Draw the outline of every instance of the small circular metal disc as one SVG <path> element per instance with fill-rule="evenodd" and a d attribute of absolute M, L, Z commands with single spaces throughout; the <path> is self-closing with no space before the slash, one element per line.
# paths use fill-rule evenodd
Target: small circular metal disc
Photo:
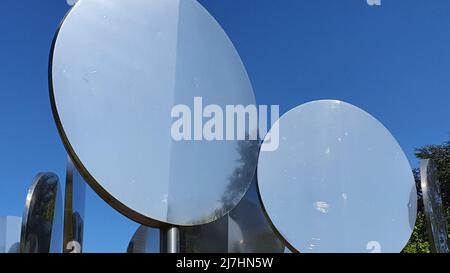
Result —
<path fill-rule="evenodd" d="M 63 210 L 61 190 L 58 177 L 52 173 L 39 173 L 34 179 L 32 185 L 28 191 L 22 223 L 21 240 L 21 253 L 62 253 L 63 221 Z"/>
<path fill-rule="evenodd" d="M 322 100 L 308 103 L 295 108 L 284 115 L 279 120 L 280 144 L 278 150 L 271 152 L 260 152 L 258 167 L 258 186 L 264 207 L 273 224 L 291 246 L 301 252 L 400 252 L 410 238 L 416 220 L 416 189 L 410 165 L 400 146 L 386 128 L 368 113 L 354 106 L 344 102 L 331 100 Z"/>
<path fill-rule="evenodd" d="M 53 46 L 50 68 L 50 92 L 54 116 L 65 147 L 82 175 L 91 186 L 105 201 L 130 218 L 148 226 L 167 224 L 186 226 L 211 222 L 223 216 L 237 204 L 248 189 L 256 168 L 259 145 L 257 140 L 207 141 L 201 129 L 213 118 L 220 121 L 220 116 L 202 117 L 202 111 L 210 104 L 226 110 L 226 105 L 252 105 L 256 103 L 250 81 L 239 56 L 226 34 L 210 14 L 196 0 L 138 0 L 132 1 L 110 0 L 81 0 L 70 11 L 61 26 Z M 179 141 L 172 133 L 173 128 L 187 139 Z M 177 105 L 182 107 L 173 112 Z M 220 128 L 219 122 L 214 129 Z"/>

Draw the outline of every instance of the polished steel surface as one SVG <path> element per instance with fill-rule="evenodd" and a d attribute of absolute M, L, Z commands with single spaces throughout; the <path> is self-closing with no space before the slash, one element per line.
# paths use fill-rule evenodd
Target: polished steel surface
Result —
<path fill-rule="evenodd" d="M 20 217 L 8 216 L 6 217 L 0 217 L 0 253 L 20 253 L 20 240 L 21 232 L 22 218 Z"/>
<path fill-rule="evenodd" d="M 86 188 L 86 183 L 73 164 L 72 160 L 68 157 L 66 176 L 64 211 L 64 228 L 63 251 L 66 253 L 82 253 L 83 243 L 85 202 Z"/>
<path fill-rule="evenodd" d="M 256 186 L 256 178 L 244 197 L 238 205 L 225 217 L 215 222 L 206 225 L 191 227 L 185 227 L 181 229 L 181 251 L 185 253 L 283 253 L 286 249 L 285 245 L 278 237 L 265 216 L 261 205 Z"/>
<path fill-rule="evenodd" d="M 180 253 L 180 228 L 176 227 L 167 227 L 169 228 L 164 228 L 160 230 L 161 234 L 162 249 L 161 250 L 162 253 Z"/>
<path fill-rule="evenodd" d="M 226 216 L 212 223 L 191 227 L 181 227 L 179 236 L 180 252 L 183 253 L 283 253 L 288 251 L 284 244 L 276 235 L 264 215 L 260 204 L 255 182 L 254 182 L 240 203 Z M 129 244 L 127 253 L 159 253 L 159 242 L 160 232 L 158 229 L 141 226 L 136 232 Z M 167 252 L 163 248 L 161 252 Z"/>
<path fill-rule="evenodd" d="M 160 236 L 161 238 L 160 230 L 156 228 L 152 228 L 144 226 L 140 226 L 133 236 L 129 243 L 127 250 L 127 253 L 161 253 Z"/>
<path fill-rule="evenodd" d="M 82 0 L 76 4 L 64 20 L 55 39 L 51 57 L 50 76 L 50 93 L 54 116 L 63 142 L 75 165 L 89 184 L 105 201 L 130 218 L 148 226 L 161 226 L 165 223 L 185 226 L 208 223 L 218 219 L 235 207 L 247 190 L 255 171 L 258 152 L 258 141 L 204 141 L 174 141 L 171 135 L 172 119 L 171 112 L 174 105 L 183 104 L 193 109 L 194 97 L 201 97 L 204 105 L 215 104 L 224 109 L 226 105 L 251 105 L 255 103 L 252 87 L 240 58 L 228 37 L 212 16 L 196 0 L 139 0 L 131 1 L 109 0 Z M 191 125 L 199 127 L 195 119 Z"/>
<path fill-rule="evenodd" d="M 430 241 L 432 251 L 436 253 L 449 253 L 448 236 L 446 214 L 443 207 L 442 198 L 440 187 L 440 182 L 438 178 L 437 169 L 435 163 L 429 159 L 421 160 L 420 167 L 421 187 L 424 206 L 424 210 L 427 222 L 427 231 Z"/>
<path fill-rule="evenodd" d="M 416 189 L 410 165 L 400 146 L 386 128 L 368 113 L 348 103 L 331 100 L 322 100 L 308 103 L 295 108 L 282 116 L 278 122 L 280 133 L 280 141 L 279 150 L 272 152 L 261 152 L 258 164 L 258 188 L 267 214 L 279 232 L 298 252 L 400 252 L 408 241 L 414 227 L 416 216 Z"/>
<path fill-rule="evenodd" d="M 250 188 L 245 196 L 235 209 L 229 213 L 228 232 L 228 251 L 231 253 L 282 253 L 286 251 L 286 247 L 283 241 L 278 237 L 264 213 L 258 193 L 257 188 L 256 177 Z"/>
<path fill-rule="evenodd" d="M 30 188 L 27 195 L 22 225 L 20 251 L 23 253 L 58 253 L 62 252 L 63 212 L 61 190 L 58 177 L 52 173 L 39 173 L 33 180 L 32 186 Z"/>
<path fill-rule="evenodd" d="M 228 225 L 229 217 L 225 216 L 220 219 L 212 223 L 204 225 L 190 227 L 186 227 L 182 228 L 180 236 L 181 238 L 181 242 L 180 249 L 181 253 L 228 253 Z"/>

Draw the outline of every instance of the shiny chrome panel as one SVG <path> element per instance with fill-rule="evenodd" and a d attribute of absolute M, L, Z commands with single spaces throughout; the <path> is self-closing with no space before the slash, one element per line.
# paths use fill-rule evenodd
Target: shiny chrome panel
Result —
<path fill-rule="evenodd" d="M 330 100 L 322 100 L 308 103 L 295 108 L 282 116 L 278 122 L 280 133 L 280 145 L 278 150 L 273 152 L 261 152 L 258 164 L 258 182 L 260 194 L 267 214 L 281 235 L 299 252 L 400 252 L 408 241 L 413 230 L 416 217 L 416 189 L 410 165 L 400 146 L 386 128 L 374 118 L 362 110 L 345 102 Z"/>
<path fill-rule="evenodd" d="M 69 157 L 68 158 L 66 177 L 64 212 L 64 239 L 63 248 L 65 253 L 81 253 L 83 244 L 84 223 L 85 201 L 86 184 Z"/>
<path fill-rule="evenodd" d="M 288 251 L 284 244 L 277 236 L 266 219 L 260 204 L 255 182 L 254 182 L 240 203 L 226 216 L 212 223 L 191 227 L 180 227 L 180 253 L 283 253 Z M 158 229 L 141 226 L 137 231 L 130 242 L 128 249 L 128 253 L 159 253 L 159 244 L 160 232 Z"/>
<path fill-rule="evenodd" d="M 64 144 L 74 163 L 90 185 L 102 198 L 115 208 L 132 219 L 149 226 L 160 226 L 166 223 L 186 226 L 209 223 L 221 218 L 238 203 L 250 185 L 256 166 L 259 141 L 174 141 L 171 136 L 171 127 L 174 120 L 170 115 L 174 105 L 184 104 L 193 108 L 194 97 L 202 97 L 204 105 L 215 104 L 225 109 L 225 105 L 250 105 L 255 103 L 252 87 L 239 56 L 226 34 L 210 14 L 196 0 L 139 0 L 131 1 L 109 0 L 79 1 L 66 17 L 55 39 L 51 57 L 50 74 L 50 94 L 55 120 Z"/>
<path fill-rule="evenodd" d="M 127 253 L 160 253 L 160 237 L 161 237 L 159 229 L 155 228 L 151 228 L 144 226 L 140 226 L 131 239 L 127 249 Z"/>
<path fill-rule="evenodd" d="M 430 240 L 432 251 L 436 253 L 449 253 L 448 236 L 446 215 L 443 207 L 440 186 L 440 182 L 438 178 L 436 166 L 432 160 L 428 159 L 424 160 L 421 160 L 420 169 L 422 196 L 424 204 L 424 210 L 427 222 L 427 232 Z"/>
<path fill-rule="evenodd" d="M 55 174 L 49 173 L 40 173 L 35 177 L 27 195 L 23 219 L 21 234 L 21 244 L 20 249 L 22 253 L 62 253 L 62 243 L 63 213 L 61 191 L 58 178 Z"/>

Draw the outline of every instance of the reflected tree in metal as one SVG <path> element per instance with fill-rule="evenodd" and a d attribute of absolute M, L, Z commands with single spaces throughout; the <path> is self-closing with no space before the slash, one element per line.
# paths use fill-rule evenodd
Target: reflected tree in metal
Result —
<path fill-rule="evenodd" d="M 75 5 L 62 23 L 54 42 L 50 62 L 50 95 L 55 120 L 65 147 L 81 174 L 95 191 L 109 204 L 130 218 L 148 226 L 160 226 L 165 223 L 182 226 L 188 226 L 213 222 L 223 216 L 236 206 L 247 190 L 256 169 L 259 141 L 253 140 L 208 141 L 204 140 L 186 141 L 175 141 L 170 133 L 175 120 L 170 116 L 174 105 L 185 105 L 188 111 L 193 108 L 194 97 L 201 97 L 203 105 L 214 104 L 224 109 L 226 105 L 255 105 L 255 100 L 250 81 L 240 58 L 229 38 L 211 15 L 195 0 L 148 0 L 125 1 L 82 0 Z M 192 110 L 192 129 L 192 139 L 201 139 L 202 114 Z M 253 129 L 248 127 L 245 135 L 253 135 Z"/>
<path fill-rule="evenodd" d="M 282 253 L 286 251 L 285 244 L 278 237 L 264 213 L 258 193 L 255 177 L 250 189 L 243 200 L 239 204 L 236 208 L 229 213 L 228 232 L 228 251 L 231 253 Z"/>
<path fill-rule="evenodd" d="M 68 159 L 66 177 L 64 212 L 64 239 L 63 248 L 65 253 L 81 253 L 83 244 L 84 223 L 85 201 L 86 184 L 69 157 Z"/>
<path fill-rule="evenodd" d="M 348 103 L 331 100 L 322 100 L 308 103 L 293 109 L 279 119 L 280 143 L 277 151 L 260 153 L 257 172 L 259 191 L 267 214 L 278 231 L 293 248 L 301 252 L 400 252 L 408 241 L 414 227 L 416 216 L 416 189 L 410 165 L 400 146 L 389 132 L 380 122 L 364 111 Z"/>
<path fill-rule="evenodd" d="M 428 159 L 424 160 L 421 160 L 420 169 L 421 184 L 422 196 L 424 204 L 424 210 L 427 222 L 427 231 L 430 240 L 432 251 L 438 253 L 449 253 L 447 223 L 444 208 L 443 210 L 442 197 L 440 187 L 440 182 L 438 178 L 436 166 L 432 160 Z"/>
<path fill-rule="evenodd" d="M 8 216 L 6 217 L 0 217 L 0 253 L 20 253 L 20 242 L 21 232 L 22 218 L 20 217 Z"/>
<path fill-rule="evenodd" d="M 282 253 L 286 251 L 284 243 L 277 237 L 268 221 L 265 217 L 259 199 L 255 182 L 253 182 L 249 190 L 239 204 L 227 215 L 212 223 L 197 226 L 180 228 L 180 253 Z M 141 226 L 137 231 L 130 242 L 128 249 L 128 253 L 160 253 L 160 233 L 159 229 L 145 227 Z"/>
<path fill-rule="evenodd" d="M 62 247 L 63 212 L 61 190 L 58 177 L 52 173 L 39 173 L 34 179 L 27 196 L 23 218 L 21 234 L 21 242 L 20 249 L 22 253 L 62 253 Z"/>

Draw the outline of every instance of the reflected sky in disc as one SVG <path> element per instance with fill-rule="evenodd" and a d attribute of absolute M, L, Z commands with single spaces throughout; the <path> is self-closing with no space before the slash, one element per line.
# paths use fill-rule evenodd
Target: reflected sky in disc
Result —
<path fill-rule="evenodd" d="M 276 152 L 261 152 L 258 165 L 258 182 L 260 193 L 266 212 L 282 236 L 296 249 L 301 252 L 400 252 L 408 241 L 415 223 L 416 215 L 416 189 L 410 166 L 401 148 L 394 138 L 384 126 L 369 114 L 358 108 L 345 102 L 330 100 L 322 100 L 304 104 L 293 109 L 281 117 L 278 123 L 280 127 L 280 146 Z"/>
<path fill-rule="evenodd" d="M 209 223 L 223 216 L 237 204 L 248 188 L 255 171 L 258 152 L 258 141 L 173 141 L 171 134 L 172 119 L 171 112 L 174 105 L 183 104 L 193 109 L 194 97 L 202 97 L 203 105 L 216 104 L 225 109 L 225 105 L 245 105 L 256 104 L 252 87 L 240 58 L 228 37 L 212 16 L 195 0 L 120 1 L 116 0 L 82 0 L 75 5 L 62 24 L 54 44 L 51 61 L 51 97 L 55 118 L 65 146 L 81 173 L 100 196 L 115 208 L 134 220 L 150 226 L 159 226 L 162 222 L 177 225 L 191 225 Z"/>

